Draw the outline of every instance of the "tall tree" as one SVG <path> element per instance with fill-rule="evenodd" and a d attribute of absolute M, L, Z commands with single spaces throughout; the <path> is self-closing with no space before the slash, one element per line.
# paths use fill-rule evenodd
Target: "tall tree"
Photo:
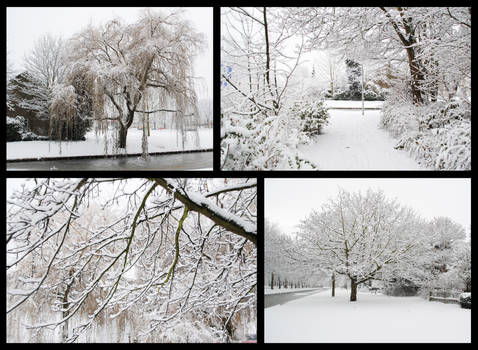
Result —
<path fill-rule="evenodd" d="M 418 233 L 419 228 L 417 216 L 411 209 L 401 206 L 395 201 L 386 198 L 383 192 L 369 190 L 365 193 L 352 193 L 341 190 L 336 199 L 330 199 L 320 212 L 313 211 L 306 219 L 301 222 L 298 234 L 298 241 L 301 247 L 298 251 L 305 255 L 310 259 L 329 266 L 337 273 L 349 277 L 351 284 L 350 301 L 357 301 L 357 286 L 372 279 L 378 274 L 392 265 L 406 263 L 416 252 L 415 247 L 418 247 Z"/>
<path fill-rule="evenodd" d="M 55 37 L 50 34 L 46 34 L 37 40 L 31 52 L 25 57 L 24 64 L 25 69 L 37 79 L 42 82 L 43 86 L 48 89 L 52 89 L 55 84 L 63 82 L 66 68 L 67 67 L 65 59 L 65 43 L 61 37 Z"/>
<path fill-rule="evenodd" d="M 94 118 L 98 121 L 97 125 L 101 127 L 107 121 L 113 122 L 118 131 L 117 147 L 123 150 L 126 146 L 127 133 L 138 113 L 147 114 L 162 111 L 176 113 L 176 127 L 184 138 L 185 115 L 192 114 L 197 115 L 197 100 L 193 82 L 193 59 L 205 46 L 202 34 L 197 33 L 189 22 L 183 19 L 180 12 L 167 14 L 148 11 L 144 12 L 137 22 L 127 25 L 118 20 L 112 20 L 102 26 L 95 27 L 91 26 L 73 37 L 70 42 L 69 69 L 67 73 L 67 84 L 71 84 L 78 71 L 82 72 L 87 80 L 88 91 L 94 102 Z M 159 100 L 162 104 L 159 109 L 143 111 L 141 102 L 151 90 L 159 90 Z M 175 108 L 171 109 L 164 103 L 169 99 L 174 101 Z M 113 108 L 113 112 L 109 116 L 104 106 Z"/>
<path fill-rule="evenodd" d="M 309 40 L 308 48 L 331 47 L 338 49 L 350 57 L 371 60 L 385 64 L 392 62 L 396 65 L 406 65 L 408 69 L 408 78 L 410 94 L 415 104 L 427 103 L 434 100 L 444 85 L 455 85 L 458 80 L 466 91 L 470 91 L 471 45 L 471 9 L 463 7 L 454 8 L 438 7 L 431 8 L 417 7 L 374 8 L 370 7 L 338 8 L 327 7 L 323 8 L 308 8 L 290 9 L 290 25 L 300 27 Z"/>
<path fill-rule="evenodd" d="M 290 99 L 289 95 L 291 79 L 298 66 L 304 42 L 284 25 L 285 13 L 282 8 L 260 8 L 223 8 L 222 13 L 223 40 L 221 42 L 221 58 L 223 67 L 228 67 L 228 72 L 224 71 L 221 76 L 223 83 L 221 94 L 221 159 L 223 168 L 234 169 L 270 169 L 282 166 L 289 166 L 295 168 L 308 165 L 297 153 L 295 144 L 304 138 L 299 135 L 292 135 L 299 129 L 298 122 L 285 116 Z M 291 144 L 285 145 L 276 140 L 290 140 Z"/>

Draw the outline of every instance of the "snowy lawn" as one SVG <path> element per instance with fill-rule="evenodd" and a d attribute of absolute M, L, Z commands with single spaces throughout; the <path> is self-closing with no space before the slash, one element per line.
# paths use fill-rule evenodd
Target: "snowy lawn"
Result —
<path fill-rule="evenodd" d="M 393 297 L 377 294 L 372 294 L 358 291 L 358 302 L 349 302 L 349 290 L 336 289 L 336 298 L 332 298 L 330 290 L 317 293 L 282 305 L 278 305 L 265 309 L 265 342 L 471 342 L 471 309 L 461 309 L 459 305 L 436 302 L 430 302 L 419 297 Z"/>
<path fill-rule="evenodd" d="M 54 157 L 70 157 L 90 155 L 105 155 L 105 139 L 104 135 L 100 135 L 96 138 L 95 131 L 87 132 L 86 141 L 63 141 L 63 142 L 45 141 L 7 142 L 7 159 L 43 158 Z M 162 129 L 164 130 L 151 130 L 151 134 L 148 148 L 150 153 L 159 152 L 177 151 L 182 150 L 182 146 L 177 138 L 175 130 Z M 193 137 L 189 137 L 185 145 L 185 150 L 200 149 L 211 149 L 213 146 L 213 129 L 199 129 L 199 135 L 200 143 L 199 147 L 194 146 Z M 142 130 L 132 128 L 128 131 L 127 142 L 127 154 L 141 153 L 142 135 Z M 108 140 L 108 154 L 112 154 L 112 140 Z"/>
<path fill-rule="evenodd" d="M 388 132 L 379 128 L 380 110 L 366 110 L 363 117 L 361 111 L 349 110 L 329 110 L 330 117 L 329 124 L 324 127 L 322 134 L 315 137 L 313 144 L 298 147 L 305 159 L 309 160 L 317 166 L 319 170 L 420 170 L 424 169 L 404 151 L 394 149 L 396 141 L 392 139 Z M 358 102 L 356 101 L 332 101 L 340 102 L 345 106 L 344 102 Z"/>

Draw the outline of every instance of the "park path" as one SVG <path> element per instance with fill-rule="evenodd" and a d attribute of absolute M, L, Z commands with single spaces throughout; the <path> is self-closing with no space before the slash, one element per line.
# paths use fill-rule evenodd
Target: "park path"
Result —
<path fill-rule="evenodd" d="M 330 116 L 329 124 L 324 127 L 322 134 L 315 137 L 312 144 L 300 147 L 303 156 L 317 166 L 319 170 L 426 170 L 410 157 L 408 153 L 394 148 L 396 142 L 387 131 L 379 128 L 380 110 L 365 110 L 364 116 L 360 110 L 349 110 L 329 109 Z"/>

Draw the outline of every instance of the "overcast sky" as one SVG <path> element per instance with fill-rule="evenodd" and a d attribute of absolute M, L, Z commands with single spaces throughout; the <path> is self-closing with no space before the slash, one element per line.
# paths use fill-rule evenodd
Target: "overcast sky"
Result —
<path fill-rule="evenodd" d="M 383 179 L 337 179 L 326 178 L 322 179 L 265 179 L 265 217 L 278 224 L 284 233 L 293 232 L 296 225 L 314 209 L 319 209 L 328 199 L 337 195 L 339 187 L 349 191 L 364 191 L 368 188 L 382 189 L 387 197 L 396 199 L 402 204 L 412 207 L 425 218 L 430 219 L 436 216 L 446 216 L 464 226 L 466 231 L 470 231 L 471 219 L 471 179 L 465 179 L 436 178 L 410 179 L 395 179 L 391 178 Z"/>
<path fill-rule="evenodd" d="M 91 23 L 97 25 L 104 23 L 109 20 L 118 17 L 129 23 L 134 22 L 143 8 L 135 7 L 8 7 L 7 12 L 7 45 L 8 59 L 14 63 L 15 70 L 21 69 L 24 56 L 30 52 L 36 40 L 47 33 L 67 39 Z M 184 16 L 193 23 L 197 31 L 202 32 L 207 37 L 208 49 L 195 61 L 195 75 L 204 77 L 206 86 L 198 94 L 202 97 L 208 97 L 212 98 L 213 84 L 212 78 L 213 72 L 212 62 L 213 58 L 213 12 L 211 7 L 188 7 Z M 155 8 L 166 12 L 169 8 Z"/>

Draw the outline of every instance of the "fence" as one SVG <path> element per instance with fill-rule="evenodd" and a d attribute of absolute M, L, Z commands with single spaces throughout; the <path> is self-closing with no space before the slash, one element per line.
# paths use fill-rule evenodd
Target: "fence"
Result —
<path fill-rule="evenodd" d="M 447 304 L 460 304 L 459 297 L 460 291 L 449 291 L 439 290 L 429 291 L 429 301 L 438 301 Z M 434 292 L 437 295 L 433 295 Z"/>

